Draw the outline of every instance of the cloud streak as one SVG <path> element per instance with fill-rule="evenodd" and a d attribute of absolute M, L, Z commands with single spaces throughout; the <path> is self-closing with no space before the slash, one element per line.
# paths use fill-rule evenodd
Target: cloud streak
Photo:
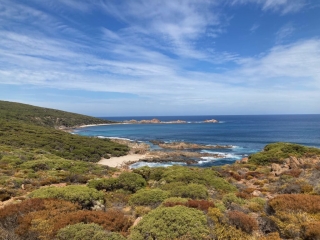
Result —
<path fill-rule="evenodd" d="M 316 38 L 301 40 L 287 45 L 284 40 L 292 35 L 294 29 L 292 25 L 284 25 L 276 35 L 277 45 L 268 50 L 253 56 L 241 56 L 235 53 L 200 46 L 204 37 L 212 40 L 223 35 L 226 27 L 230 23 L 219 10 L 219 1 L 147 1 L 127 1 L 116 5 L 114 1 L 101 1 L 97 2 L 62 0 L 60 4 L 49 0 L 50 10 L 40 10 L 45 7 L 38 1 L 34 1 L 35 7 L 26 6 L 16 1 L 5 1 L 0 6 L 0 21 L 8 24 L 0 26 L 0 84 L 20 85 L 69 90 L 81 90 L 108 93 L 131 94 L 137 98 L 129 101 L 136 106 L 131 109 L 142 112 L 151 109 L 155 112 L 165 109 L 168 114 L 172 113 L 185 106 L 207 112 L 217 108 L 222 114 L 238 107 L 239 112 L 250 105 L 253 111 L 259 112 L 259 107 L 255 107 L 252 101 L 267 106 L 265 112 L 271 112 L 273 103 L 278 100 L 287 106 L 293 103 L 300 109 L 304 109 L 299 99 L 304 99 L 304 104 L 309 104 L 309 111 L 315 111 L 314 100 L 320 100 L 317 93 L 320 89 L 320 40 Z M 109 28 L 101 23 L 89 32 L 84 31 L 88 26 L 80 26 L 67 18 L 58 17 L 54 12 L 60 13 L 62 6 L 64 11 L 77 12 L 87 15 L 98 13 L 116 19 L 121 28 L 115 29 Z M 270 10 L 284 14 L 297 11 L 303 7 L 303 1 L 270 1 L 236 0 L 231 3 L 237 5 L 252 3 L 260 4 L 264 11 Z M 94 104 L 102 108 L 106 106 L 116 114 L 125 111 L 127 104 L 126 99 L 116 98 Z M 253 33 L 260 25 L 251 25 Z M 225 67 L 231 65 L 221 71 L 211 70 Z M 292 100 L 292 94 L 300 97 L 296 100 Z M 99 100 L 87 100 L 87 104 L 91 103 Z M 202 114 L 196 110 L 194 114 Z"/>

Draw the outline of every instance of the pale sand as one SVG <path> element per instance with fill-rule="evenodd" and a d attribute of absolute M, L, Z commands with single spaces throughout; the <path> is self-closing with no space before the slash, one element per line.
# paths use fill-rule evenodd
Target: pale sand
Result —
<path fill-rule="evenodd" d="M 129 154 L 129 155 L 118 157 L 112 157 L 109 159 L 104 159 L 104 158 L 98 162 L 98 164 L 105 165 L 111 167 L 120 167 L 124 164 L 128 162 L 136 162 L 140 160 L 140 159 L 144 159 L 146 156 L 147 155 L 139 154 Z"/>

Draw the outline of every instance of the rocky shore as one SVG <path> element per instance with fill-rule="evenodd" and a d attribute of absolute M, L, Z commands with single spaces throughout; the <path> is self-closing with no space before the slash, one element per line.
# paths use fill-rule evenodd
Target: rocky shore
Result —
<path fill-rule="evenodd" d="M 165 143 L 161 141 L 151 141 L 153 145 L 157 145 L 161 148 L 158 150 L 151 150 L 149 145 L 145 143 L 136 142 L 128 140 L 118 139 L 110 139 L 112 141 L 129 146 L 130 151 L 128 158 L 124 157 L 123 160 L 123 165 L 129 165 L 137 161 L 162 163 L 167 162 L 183 162 L 187 164 L 194 164 L 206 157 L 219 158 L 223 158 L 225 155 L 220 154 L 201 152 L 195 151 L 201 149 L 213 149 L 232 148 L 232 146 L 216 145 L 209 146 L 205 145 L 190 143 L 181 142 Z M 117 164 L 121 165 L 118 160 Z"/>

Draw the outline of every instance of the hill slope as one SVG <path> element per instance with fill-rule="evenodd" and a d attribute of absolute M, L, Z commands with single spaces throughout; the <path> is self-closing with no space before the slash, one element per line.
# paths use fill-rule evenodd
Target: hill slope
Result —
<path fill-rule="evenodd" d="M 81 125 L 94 124 L 113 123 L 110 121 L 83 115 L 53 109 L 38 107 L 30 105 L 12 102 L 0 101 L 0 118 L 9 121 L 21 121 L 25 123 L 33 124 L 43 126 L 53 127 L 57 128 L 62 126 L 67 127 L 72 127 Z"/>
<path fill-rule="evenodd" d="M 127 155 L 129 148 L 124 145 L 112 142 L 107 139 L 92 138 L 75 135 L 54 129 L 62 126 L 71 127 L 78 125 L 89 124 L 111 123 L 107 121 L 87 116 L 56 110 L 37 107 L 23 104 L 0 101 L 0 145 L 10 146 L 19 149 L 40 149 L 60 157 L 67 159 L 95 162 L 99 161 L 102 157 L 107 158 L 110 156 L 118 156 Z"/>

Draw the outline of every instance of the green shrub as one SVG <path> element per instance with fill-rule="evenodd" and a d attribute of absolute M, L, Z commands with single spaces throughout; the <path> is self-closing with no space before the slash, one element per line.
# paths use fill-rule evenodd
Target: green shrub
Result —
<path fill-rule="evenodd" d="M 130 205 L 137 205 L 154 206 L 158 205 L 166 199 L 169 195 L 169 193 L 160 189 L 153 189 L 149 190 L 145 189 L 142 189 L 138 191 L 130 197 L 129 202 Z"/>
<path fill-rule="evenodd" d="M 91 188 L 85 186 L 69 185 L 71 186 L 61 187 L 62 188 L 56 187 L 48 187 L 39 189 L 32 192 L 29 196 L 33 198 L 50 198 L 61 199 L 81 204 L 83 208 L 90 208 L 94 206 L 96 200 L 97 201 L 103 202 L 104 197 L 103 193 Z"/>
<path fill-rule="evenodd" d="M 230 192 L 236 192 L 236 187 L 232 185 L 221 177 L 220 178 L 218 173 L 212 169 L 191 168 L 179 166 L 175 166 L 173 167 L 167 168 L 163 174 L 163 180 L 168 183 L 181 182 L 185 184 L 193 183 L 205 185 L 206 186 L 215 188 L 218 191 L 225 193 Z"/>
<path fill-rule="evenodd" d="M 133 193 L 146 186 L 147 184 L 144 178 L 140 175 L 135 173 L 125 172 L 120 174 L 118 178 L 102 179 L 96 179 L 89 181 L 88 186 L 88 187 L 98 189 L 96 190 L 101 190 L 103 189 L 108 191 L 112 191 L 121 189 L 125 191 L 133 192 Z"/>
<path fill-rule="evenodd" d="M 235 203 L 241 205 L 245 203 L 245 200 L 236 196 L 234 193 L 231 193 L 224 195 L 222 199 L 222 200 L 225 205 L 225 206 L 229 206 L 231 203 Z"/>
<path fill-rule="evenodd" d="M 79 223 L 78 224 L 70 225 L 59 230 L 57 234 L 57 239 L 60 240 L 68 240 L 72 239 L 75 240 L 125 240 L 125 238 L 121 235 L 117 233 L 115 233 L 109 232 L 105 230 L 100 226 L 94 223 L 89 224 Z"/>
<path fill-rule="evenodd" d="M 162 177 L 163 174 L 166 170 L 167 169 L 163 167 L 159 167 L 151 168 L 146 166 L 144 167 L 138 168 L 133 170 L 133 172 L 138 174 L 142 176 L 146 181 L 152 180 L 159 181 Z"/>
<path fill-rule="evenodd" d="M 140 240 L 150 240 L 155 239 L 162 240 L 182 238 L 187 239 L 205 239 L 208 237 L 209 233 L 207 226 L 207 220 L 204 214 L 200 211 L 195 209 L 189 208 L 182 206 L 176 206 L 167 208 L 165 207 L 156 209 L 145 215 L 141 221 L 132 230 L 129 239 Z"/>
<path fill-rule="evenodd" d="M 196 199 L 205 199 L 208 197 L 208 193 L 207 189 L 204 185 L 196 184 L 190 184 L 183 186 L 179 186 L 175 188 L 174 188 L 170 191 L 170 195 L 173 197 L 178 197 Z"/>
<path fill-rule="evenodd" d="M 272 143 L 265 146 L 263 152 L 256 153 L 249 156 L 249 163 L 252 163 L 262 165 L 266 165 L 272 163 L 282 163 L 284 159 L 290 157 L 290 156 L 301 157 L 307 155 L 307 156 L 320 155 L 320 149 L 309 147 L 304 146 L 296 144 L 279 142 L 277 143 Z"/>

